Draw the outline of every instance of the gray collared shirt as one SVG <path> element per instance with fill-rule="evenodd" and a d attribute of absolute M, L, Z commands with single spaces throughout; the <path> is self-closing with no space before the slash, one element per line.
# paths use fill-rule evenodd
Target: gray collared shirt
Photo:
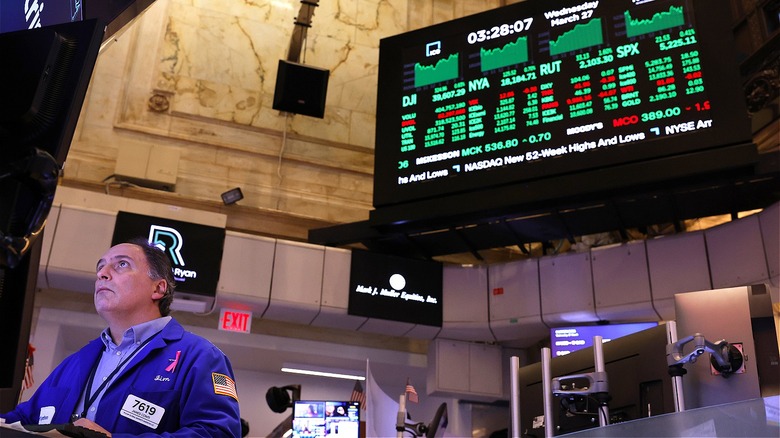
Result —
<path fill-rule="evenodd" d="M 161 331 L 173 317 L 165 316 L 131 327 L 125 331 L 119 345 L 115 344 L 110 336 L 108 328 L 104 329 L 100 337 L 105 346 L 95 371 L 91 386 L 91 390 L 93 394 L 103 384 L 117 368 L 122 367 L 111 377 L 112 382 L 120 374 L 129 362 L 128 358 L 134 355 L 144 346 L 146 341 Z M 109 381 L 103 390 L 97 395 L 84 416 L 94 422 L 98 407 L 106 388 L 113 383 Z M 86 400 L 91 394 L 86 394 L 88 388 L 85 388 L 74 413 L 79 415 L 83 412 Z"/>

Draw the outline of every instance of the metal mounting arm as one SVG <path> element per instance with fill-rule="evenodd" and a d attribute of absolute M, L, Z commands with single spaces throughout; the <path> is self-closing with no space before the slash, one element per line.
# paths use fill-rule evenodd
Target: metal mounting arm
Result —
<path fill-rule="evenodd" d="M 675 342 L 670 343 L 666 345 L 667 361 L 670 374 L 675 375 L 681 375 L 685 374 L 684 365 L 690 363 L 695 363 L 699 357 L 706 352 L 711 353 L 711 362 L 714 368 L 721 373 L 722 377 L 727 377 L 731 374 L 740 369 L 744 361 L 744 358 L 741 351 L 724 339 L 713 343 L 709 341 L 700 333 L 695 333 L 694 335 L 688 336 Z M 684 347 L 691 342 L 695 343 L 693 351 L 687 354 L 683 353 Z"/>
<path fill-rule="evenodd" d="M 594 372 L 581 374 L 569 375 L 552 379 L 552 392 L 554 396 L 569 395 L 577 395 L 603 393 L 608 393 L 608 386 L 606 372 Z"/>

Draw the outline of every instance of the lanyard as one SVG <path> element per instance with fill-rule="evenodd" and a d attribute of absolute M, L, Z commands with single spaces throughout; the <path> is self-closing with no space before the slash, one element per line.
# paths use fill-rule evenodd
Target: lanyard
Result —
<path fill-rule="evenodd" d="M 132 353 L 122 360 L 96 390 L 93 394 L 92 391 L 92 386 L 100 361 L 100 359 L 96 362 L 92 369 L 88 378 L 85 397 L 84 408 L 79 416 L 74 415 L 74 419 L 86 417 L 86 413 L 90 406 L 95 402 L 98 397 L 121 369 L 147 344 L 158 334 L 155 333 L 140 344 Z"/>

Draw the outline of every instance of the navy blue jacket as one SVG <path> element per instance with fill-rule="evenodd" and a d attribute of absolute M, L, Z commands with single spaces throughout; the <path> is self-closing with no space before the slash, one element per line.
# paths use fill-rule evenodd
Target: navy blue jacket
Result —
<path fill-rule="evenodd" d="M 157 336 L 131 360 L 127 366 L 107 388 L 99 404 L 95 422 L 112 433 L 114 437 L 151 435 L 155 436 L 220 437 L 241 437 L 239 405 L 235 391 L 233 371 L 228 358 L 208 340 L 187 331 L 175 320 L 171 320 Z M 23 424 L 53 424 L 68 423 L 86 386 L 87 380 L 104 347 L 101 339 L 95 339 L 80 350 L 67 358 L 47 377 L 29 401 L 21 403 L 12 411 L 0 415 L 8 424 L 19 421 Z M 145 421 L 144 417 L 152 413 L 158 414 L 164 409 L 163 417 Z M 51 418 L 40 418 L 52 412 Z M 178 361 L 172 366 L 178 351 Z M 156 429 L 148 424 L 157 424 Z"/>

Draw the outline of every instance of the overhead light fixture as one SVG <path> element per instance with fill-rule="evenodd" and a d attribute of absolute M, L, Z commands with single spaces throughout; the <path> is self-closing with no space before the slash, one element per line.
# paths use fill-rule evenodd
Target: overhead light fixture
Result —
<path fill-rule="evenodd" d="M 282 372 L 315 376 L 365 381 L 365 377 L 358 372 L 353 370 L 348 370 L 318 366 L 295 364 L 290 364 L 284 363 L 281 369 Z"/>

